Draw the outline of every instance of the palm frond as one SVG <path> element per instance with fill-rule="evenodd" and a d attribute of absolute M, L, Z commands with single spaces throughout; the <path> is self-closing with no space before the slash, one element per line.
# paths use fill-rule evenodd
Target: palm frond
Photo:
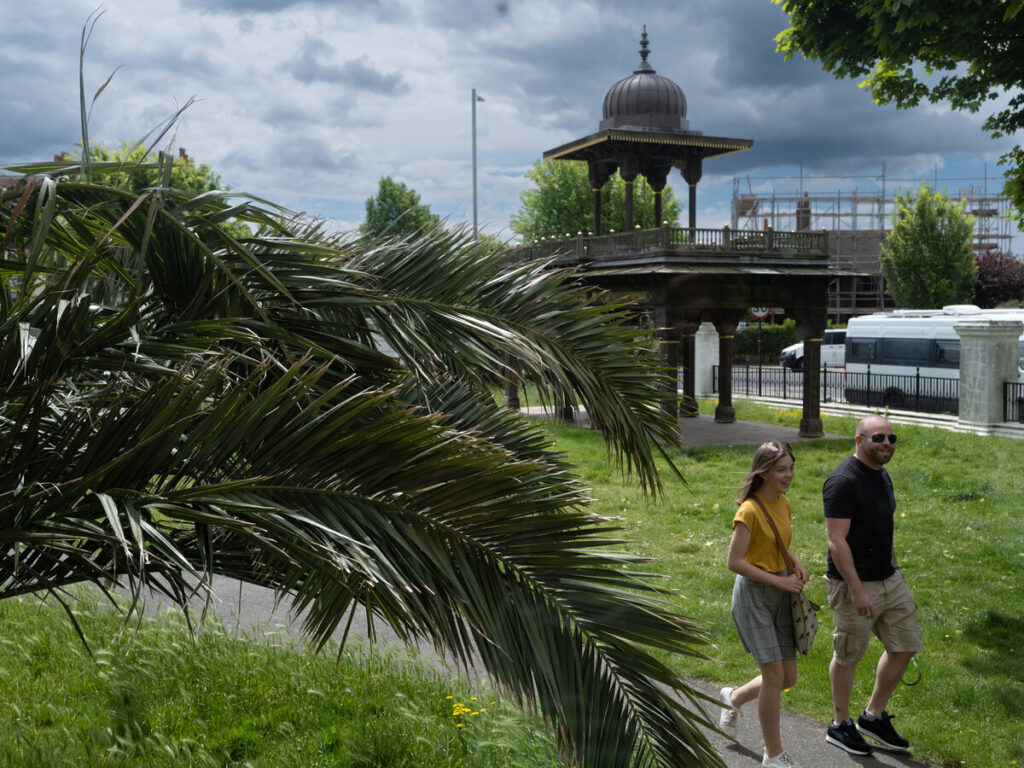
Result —
<path fill-rule="evenodd" d="M 692 703 L 696 694 L 652 654 L 654 650 L 700 655 L 707 639 L 698 627 L 673 613 L 669 592 L 629 550 L 617 522 L 596 517 L 568 458 L 554 451 L 536 423 L 497 406 L 490 391 L 514 365 L 552 394 L 570 393 L 584 403 L 621 462 L 657 493 L 652 442 L 675 440 L 675 425 L 656 408 L 661 377 L 650 342 L 618 307 L 596 305 L 571 274 L 478 252 L 465 232 L 439 229 L 387 243 L 327 235 L 319 223 L 286 218 L 276 209 L 214 193 L 191 199 L 173 190 L 140 198 L 109 186 L 51 179 L 0 191 L 0 231 L 4 231 L 4 320 L 0 330 L 0 451 L 0 597 L 83 582 L 157 590 L 183 605 L 217 573 L 268 586 L 306 614 L 304 630 L 319 645 L 361 611 L 410 640 L 426 640 L 464 664 L 480 664 L 523 703 L 538 707 L 559 735 L 568 757 L 585 766 L 701 766 L 722 764 L 699 729 L 710 724 Z M 218 229 L 227 217 L 251 222 L 257 234 L 240 240 Z"/>

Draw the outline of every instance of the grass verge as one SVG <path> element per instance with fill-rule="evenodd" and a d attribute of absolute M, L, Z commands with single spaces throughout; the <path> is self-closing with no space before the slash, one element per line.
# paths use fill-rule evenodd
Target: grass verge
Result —
<path fill-rule="evenodd" d="M 136 636 L 119 632 L 121 619 L 87 592 L 73 604 L 95 658 L 90 658 L 62 611 L 31 597 L 0 600 L 0 764 L 7 768 L 208 766 L 227 767 L 428 766 L 550 768 L 557 766 L 556 749 L 540 725 L 484 687 L 475 690 L 465 681 L 445 679 L 410 655 L 355 647 L 340 656 L 306 654 L 303 649 L 231 637 L 212 619 L 193 642 L 179 613 L 171 612 L 143 620 Z"/>

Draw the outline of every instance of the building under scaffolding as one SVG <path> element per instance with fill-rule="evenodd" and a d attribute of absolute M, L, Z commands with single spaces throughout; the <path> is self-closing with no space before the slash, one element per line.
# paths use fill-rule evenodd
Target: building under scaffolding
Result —
<path fill-rule="evenodd" d="M 830 319 L 844 323 L 850 316 L 893 308 L 893 302 L 885 291 L 885 282 L 880 269 L 879 255 L 883 239 L 890 229 L 898 189 L 887 191 L 883 175 L 880 188 L 871 193 L 862 193 L 855 189 L 834 192 L 768 193 L 740 192 L 740 179 L 734 179 L 730 226 L 734 229 L 768 229 L 786 231 L 829 230 L 829 255 L 835 268 L 863 273 L 863 277 L 839 277 L 830 288 L 829 307 Z M 953 199 L 967 199 L 967 211 L 976 217 L 974 248 L 976 254 L 992 251 L 1010 252 L 1012 236 L 1009 199 L 976 186 L 960 187 Z"/>

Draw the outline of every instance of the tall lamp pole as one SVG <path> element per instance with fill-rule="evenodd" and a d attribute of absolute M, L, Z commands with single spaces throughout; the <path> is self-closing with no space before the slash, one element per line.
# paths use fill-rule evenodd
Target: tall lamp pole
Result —
<path fill-rule="evenodd" d="M 476 114 L 476 105 L 478 101 L 484 101 L 483 97 L 477 95 L 475 87 L 472 91 L 472 161 L 473 183 L 473 228 L 474 238 L 476 238 L 478 231 L 477 181 L 477 145 Z"/>

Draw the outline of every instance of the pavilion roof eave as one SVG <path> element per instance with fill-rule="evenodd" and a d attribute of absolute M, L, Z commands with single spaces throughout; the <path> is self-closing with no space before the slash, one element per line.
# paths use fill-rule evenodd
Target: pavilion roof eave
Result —
<path fill-rule="evenodd" d="M 670 275 L 686 274 L 719 275 L 797 276 L 834 278 L 841 277 L 869 277 L 869 273 L 823 267 L 789 267 L 785 269 L 777 269 L 763 266 L 743 265 L 732 265 L 710 266 L 706 264 L 694 265 L 681 265 L 662 264 L 658 265 L 619 267 L 609 265 L 602 268 L 584 267 L 579 274 L 592 277 Z"/>
<path fill-rule="evenodd" d="M 603 156 L 612 156 L 621 152 L 623 147 L 634 144 L 646 154 L 656 154 L 682 158 L 696 154 L 704 157 L 723 156 L 749 150 L 753 145 L 753 140 L 745 139 L 710 136 L 695 132 L 683 133 L 652 131 L 633 131 L 621 129 L 606 129 L 547 151 L 543 155 L 544 160 L 590 160 Z"/>

